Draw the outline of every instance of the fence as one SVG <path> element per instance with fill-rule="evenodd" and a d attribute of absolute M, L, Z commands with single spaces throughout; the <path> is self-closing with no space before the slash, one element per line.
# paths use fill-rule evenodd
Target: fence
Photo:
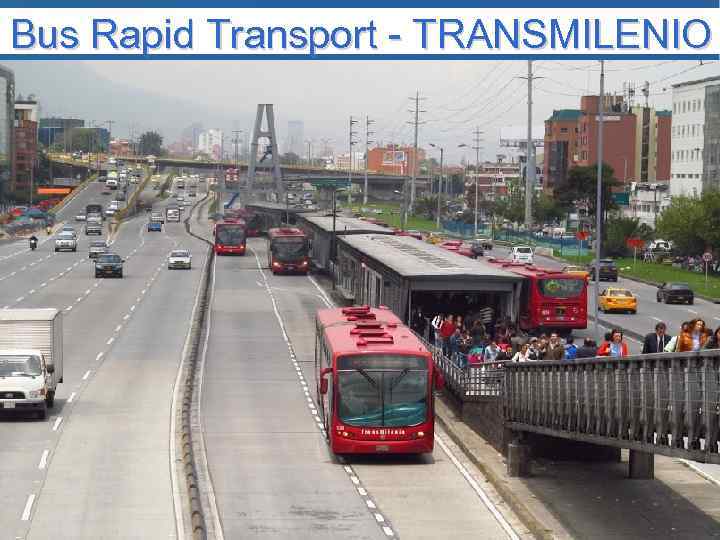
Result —
<path fill-rule="evenodd" d="M 689 353 L 644 355 L 624 358 L 620 361 L 605 358 L 570 362 L 538 362 L 507 365 L 505 370 L 504 403 L 506 426 L 513 430 L 531 432 L 651 453 L 682 457 L 703 462 L 720 463 L 718 440 L 720 409 L 720 350 Z"/>

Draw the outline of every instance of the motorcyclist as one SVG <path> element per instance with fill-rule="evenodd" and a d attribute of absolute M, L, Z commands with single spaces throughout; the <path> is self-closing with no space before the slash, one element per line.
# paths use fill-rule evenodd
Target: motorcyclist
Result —
<path fill-rule="evenodd" d="M 52 233 L 52 228 L 49 224 L 46 228 L 46 233 L 47 235 L 51 235 Z"/>
<path fill-rule="evenodd" d="M 32 235 L 29 239 L 30 246 L 31 250 L 33 250 L 37 247 L 38 241 L 37 237 L 34 235 Z"/>

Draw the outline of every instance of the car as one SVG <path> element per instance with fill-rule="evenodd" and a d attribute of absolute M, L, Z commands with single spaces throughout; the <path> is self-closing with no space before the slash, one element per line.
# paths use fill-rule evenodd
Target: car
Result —
<path fill-rule="evenodd" d="M 190 191 L 188 194 L 189 197 L 193 198 L 197 197 L 197 193 L 194 191 Z"/>
<path fill-rule="evenodd" d="M 75 220 L 77 222 L 85 222 L 87 218 L 86 213 L 81 211 L 77 215 L 76 213 Z"/>
<path fill-rule="evenodd" d="M 484 237 L 478 237 L 473 241 L 478 243 L 482 246 L 483 250 L 489 251 L 493 249 L 494 245 L 492 240 L 488 238 Z"/>
<path fill-rule="evenodd" d="M 581 277 L 585 279 L 589 279 L 589 274 L 588 270 L 580 266 L 572 265 L 567 265 L 562 268 L 562 272 L 565 273 Z"/>
<path fill-rule="evenodd" d="M 88 258 L 92 259 L 96 258 L 103 254 L 107 253 L 108 249 L 107 244 L 105 240 L 95 240 L 90 243 L 89 247 L 89 251 Z"/>
<path fill-rule="evenodd" d="M 657 302 L 663 302 L 667 304 L 675 302 L 678 303 L 686 303 L 690 305 L 694 305 L 694 292 L 687 283 L 679 282 L 670 282 L 666 283 L 662 283 L 658 288 L 657 294 L 656 296 Z"/>
<path fill-rule="evenodd" d="M 513 263 L 518 263 L 533 264 L 534 255 L 532 247 L 528 246 L 515 246 L 511 248 L 510 257 Z"/>
<path fill-rule="evenodd" d="M 183 249 L 178 249 L 171 252 L 168 258 L 168 269 L 191 269 L 191 255 L 189 250 Z"/>
<path fill-rule="evenodd" d="M 486 249 L 485 245 L 482 240 L 477 239 L 470 242 L 470 248 L 473 254 L 474 258 L 480 257 L 484 256 L 484 253 Z"/>
<path fill-rule="evenodd" d="M 614 260 L 610 259 L 600 259 L 600 264 L 598 265 L 594 259 L 588 266 L 589 275 L 591 280 L 595 280 L 597 272 L 600 281 L 605 280 L 616 282 L 618 281 L 618 269 Z"/>
<path fill-rule="evenodd" d="M 111 206 L 109 206 L 105 211 L 105 215 L 109 217 L 111 217 L 115 214 L 116 210 L 116 208 L 114 208 Z"/>
<path fill-rule="evenodd" d="M 150 232 L 152 231 L 157 232 L 161 232 L 163 224 L 159 221 L 150 220 L 147 225 L 147 231 Z"/>
<path fill-rule="evenodd" d="M 150 215 L 150 220 L 153 221 L 159 222 L 164 224 L 165 219 L 163 213 L 161 212 L 156 211 L 152 211 Z"/>
<path fill-rule="evenodd" d="M 85 227 L 85 236 L 92 235 L 102 235 L 103 231 L 102 224 L 95 222 L 88 222 Z"/>
<path fill-rule="evenodd" d="M 70 225 L 64 225 L 61 230 L 60 232 L 62 233 L 66 233 L 71 234 L 76 238 L 77 237 L 77 233 L 74 227 Z"/>
<path fill-rule="evenodd" d="M 73 232 L 65 231 L 61 231 L 58 235 L 55 241 L 54 252 L 63 251 L 70 251 L 77 252 L 77 241 L 76 236 Z"/>
<path fill-rule="evenodd" d="M 126 199 L 126 193 L 123 191 L 118 191 L 115 197 L 115 200 L 118 201 L 125 201 Z"/>
<path fill-rule="evenodd" d="M 633 314 L 637 314 L 637 299 L 629 289 L 619 288 L 609 288 L 601 292 L 598 302 L 598 310 L 607 313 L 613 311 L 628 312 Z"/>
<path fill-rule="evenodd" d="M 99 255 L 95 261 L 95 278 L 104 277 L 116 277 L 123 278 L 123 266 L 124 260 L 119 255 L 112 253 L 106 253 Z"/>

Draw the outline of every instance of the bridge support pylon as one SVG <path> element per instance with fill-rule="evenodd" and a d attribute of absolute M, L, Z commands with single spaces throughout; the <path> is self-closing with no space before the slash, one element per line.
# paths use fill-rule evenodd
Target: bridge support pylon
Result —
<path fill-rule="evenodd" d="M 256 187 L 256 175 L 257 169 L 263 168 L 270 170 L 277 195 L 278 201 L 283 201 L 284 188 L 280 166 L 277 139 L 275 128 L 273 104 L 258 104 L 255 123 L 251 141 L 251 149 L 248 166 L 248 190 L 253 191 Z M 260 148 L 260 138 L 268 139 L 268 144 Z M 263 130 L 263 117 L 266 121 L 266 128 Z M 262 158 L 258 160 L 258 153 L 262 153 Z M 269 164 L 264 160 L 270 156 Z"/>
<path fill-rule="evenodd" d="M 507 459 L 506 463 L 508 476 L 513 477 L 529 477 L 531 474 L 531 447 L 523 440 L 522 436 L 517 436 L 508 444 Z"/>
<path fill-rule="evenodd" d="M 654 454 L 630 449 L 629 452 L 629 466 L 628 475 L 630 479 L 654 479 Z"/>

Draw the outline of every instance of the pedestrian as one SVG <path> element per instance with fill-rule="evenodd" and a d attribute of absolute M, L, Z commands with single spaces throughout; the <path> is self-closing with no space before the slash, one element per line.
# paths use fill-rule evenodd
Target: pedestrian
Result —
<path fill-rule="evenodd" d="M 571 336 L 569 336 L 566 341 L 565 350 L 565 360 L 571 361 L 577 359 L 577 353 L 578 349 L 574 342 L 574 338 Z"/>
<path fill-rule="evenodd" d="M 597 354 L 597 350 L 598 348 L 596 342 L 592 338 L 586 337 L 584 341 L 582 346 L 577 349 L 576 359 L 585 358 L 594 358 Z"/>
<path fill-rule="evenodd" d="M 440 327 L 439 332 L 440 338 L 444 352 L 447 356 L 449 352 L 449 341 L 451 337 L 454 333 L 456 328 L 454 323 L 452 314 L 448 314 L 445 318 Z"/>
<path fill-rule="evenodd" d="M 561 360 L 565 358 L 565 349 L 557 333 L 553 332 L 550 336 L 547 346 L 546 353 L 543 359 L 546 360 L 553 360 L 557 361 Z"/>
<path fill-rule="evenodd" d="M 497 344 L 496 340 L 491 340 L 490 344 L 485 348 L 483 355 L 484 362 L 495 362 L 500 352 L 500 349 Z"/>
<path fill-rule="evenodd" d="M 461 332 L 466 329 L 465 328 L 463 318 L 460 314 L 455 317 L 455 325 Z"/>
<path fill-rule="evenodd" d="M 448 340 L 449 358 L 455 358 L 460 351 L 460 343 L 461 337 L 460 330 L 456 328 L 452 335 L 451 335 Z"/>
<path fill-rule="evenodd" d="M 423 336 L 425 331 L 425 319 L 422 312 L 419 307 L 414 310 L 412 320 L 412 329 L 419 335 Z"/>
<path fill-rule="evenodd" d="M 655 332 L 646 335 L 644 339 L 643 346 L 641 354 L 648 354 L 664 352 L 665 348 L 673 337 L 666 333 L 666 326 L 664 322 L 658 322 L 655 326 Z"/>
<path fill-rule="evenodd" d="M 685 333 L 689 333 L 690 322 L 686 321 L 680 324 L 681 326 L 678 335 L 672 337 L 664 349 L 665 352 L 677 352 L 679 345 L 679 336 Z"/>
<path fill-rule="evenodd" d="M 537 337 L 532 337 L 529 341 L 528 356 L 530 360 L 535 361 L 540 360 L 540 355 L 538 349 L 538 345 L 539 341 Z"/>
<path fill-rule="evenodd" d="M 720 349 L 720 326 L 714 332 L 711 337 L 707 340 L 703 348 L 706 349 Z"/>
<path fill-rule="evenodd" d="M 617 358 L 628 356 L 628 349 L 627 344 L 623 339 L 623 334 L 621 330 L 616 328 L 610 332 L 610 340 L 604 343 L 598 350 L 597 355 L 600 356 L 607 356 Z"/>
<path fill-rule="evenodd" d="M 484 325 L 480 319 L 476 319 L 473 324 L 470 330 L 470 334 L 472 339 L 472 343 L 473 347 L 484 347 L 487 337 Z"/>
<path fill-rule="evenodd" d="M 548 358 L 546 357 L 548 350 L 548 341 L 546 336 L 543 333 L 538 340 L 536 347 L 537 352 L 538 356 L 538 360 L 545 360 Z"/>
<path fill-rule="evenodd" d="M 530 346 L 527 342 L 521 346 L 519 351 L 515 353 L 511 360 L 513 362 L 526 362 L 531 361 L 530 354 Z"/>
<path fill-rule="evenodd" d="M 433 330 L 434 338 L 436 347 L 440 341 L 440 336 L 439 331 L 445 316 L 441 312 L 433 318 L 431 322 L 431 326 Z"/>
<path fill-rule="evenodd" d="M 678 337 L 677 352 L 699 351 L 704 346 L 707 339 L 707 335 L 705 332 L 705 322 L 700 318 L 690 321 L 688 331 L 683 333 Z"/>

